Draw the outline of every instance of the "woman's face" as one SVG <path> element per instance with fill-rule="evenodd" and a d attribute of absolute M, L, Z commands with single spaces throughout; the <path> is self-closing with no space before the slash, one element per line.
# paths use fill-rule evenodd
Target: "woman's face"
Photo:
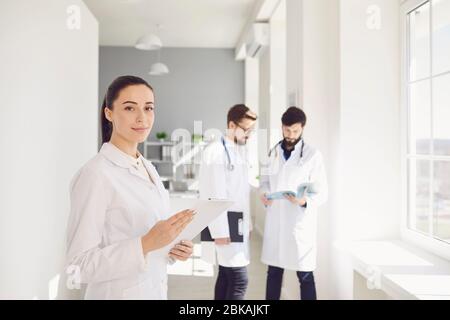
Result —
<path fill-rule="evenodd" d="M 122 139 L 132 143 L 140 143 L 146 140 L 152 128 L 154 121 L 154 95 L 151 89 L 144 85 L 131 85 L 121 90 L 118 97 L 113 103 L 112 110 L 108 108 L 105 108 L 105 114 L 107 119 L 113 123 L 113 129 L 112 136 L 117 135 Z"/>

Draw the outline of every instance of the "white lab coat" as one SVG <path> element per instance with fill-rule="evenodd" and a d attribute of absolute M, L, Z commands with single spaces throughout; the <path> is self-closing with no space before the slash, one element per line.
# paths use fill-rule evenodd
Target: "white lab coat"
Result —
<path fill-rule="evenodd" d="M 303 150 L 303 157 L 300 158 L 302 141 L 296 144 L 289 159 L 285 161 L 281 145 L 276 146 L 276 150 L 272 152 L 267 166 L 261 168 L 261 192 L 273 192 L 287 190 L 296 190 L 299 184 L 312 181 L 317 189 L 317 193 L 307 195 L 307 209 L 303 208 L 286 200 L 274 200 L 271 206 L 267 207 L 261 260 L 265 264 L 295 271 L 314 271 L 316 267 L 316 248 L 317 208 L 326 201 L 328 192 L 326 175 L 322 159 L 321 153 L 305 143 Z"/>
<path fill-rule="evenodd" d="M 225 138 L 225 143 L 230 155 L 231 161 L 235 169 L 231 171 L 227 169 L 228 159 L 223 145 L 221 140 L 213 142 L 206 147 L 202 155 L 202 162 L 200 167 L 199 180 L 199 194 L 201 199 L 215 198 L 216 199 L 228 199 L 234 201 L 234 205 L 227 210 L 234 211 L 243 212 L 243 218 L 242 231 L 244 238 L 243 243 L 237 243 L 233 242 L 228 245 L 216 245 L 211 242 L 202 242 L 202 259 L 215 264 L 217 256 L 217 263 L 222 266 L 227 267 L 241 267 L 246 266 L 250 263 L 249 234 L 251 229 L 250 208 L 249 204 L 250 186 L 248 180 L 248 164 L 246 158 L 246 150 L 245 146 L 239 146 Z M 208 226 L 213 239 L 230 237 L 227 212 L 224 212 Z"/>
<path fill-rule="evenodd" d="M 143 176 L 132 163 L 127 155 L 110 143 L 105 143 L 97 155 L 81 168 L 72 180 L 70 193 L 71 201 L 71 209 L 67 231 L 67 266 L 76 266 L 81 277 L 80 282 L 86 285 L 85 299 L 167 299 L 167 257 L 158 253 L 151 252 L 144 256 L 140 239 L 160 220 L 168 218 L 169 208 L 169 196 L 152 164 L 141 156 L 140 158 L 155 184 L 151 183 L 148 177 Z"/>

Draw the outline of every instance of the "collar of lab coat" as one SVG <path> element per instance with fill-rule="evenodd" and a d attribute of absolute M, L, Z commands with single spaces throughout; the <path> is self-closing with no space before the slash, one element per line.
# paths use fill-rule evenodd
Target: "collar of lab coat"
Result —
<path fill-rule="evenodd" d="M 144 177 L 135 170 L 133 170 L 133 164 L 130 160 L 130 156 L 125 153 L 111 143 L 104 143 L 100 149 L 100 153 L 102 154 L 109 160 L 116 165 L 123 168 L 129 169 L 130 173 L 142 179 L 147 182 L 151 182 Z M 157 178 L 156 168 L 155 170 L 153 166 L 150 162 L 148 162 L 138 151 L 139 157 L 149 174 L 153 182 L 157 187 L 160 193 L 164 187 Z"/>
<path fill-rule="evenodd" d="M 131 157 L 112 144 L 110 143 L 104 143 L 100 149 L 100 153 L 102 154 L 109 160 L 118 166 L 125 168 L 131 168 L 132 164 Z M 139 158 L 142 162 L 143 161 L 142 157 L 143 158 L 141 154 L 139 154 Z"/>
<path fill-rule="evenodd" d="M 239 150 L 245 149 L 246 145 L 241 145 L 237 144 L 229 138 L 227 136 L 223 136 L 223 138 L 225 142 L 226 147 L 229 149 L 238 151 Z"/>
<path fill-rule="evenodd" d="M 226 136 L 223 136 L 223 138 L 225 142 L 225 146 L 226 148 L 230 154 L 230 156 L 233 156 L 239 150 L 239 146 L 231 140 Z"/>
<path fill-rule="evenodd" d="M 294 147 L 294 149 L 292 153 L 296 153 L 296 154 L 298 153 L 299 154 L 301 149 L 304 142 L 303 143 L 303 139 L 299 140 L 297 144 Z"/>
<path fill-rule="evenodd" d="M 245 164 L 248 164 L 248 158 L 246 145 L 240 145 L 231 140 L 226 136 L 223 136 L 225 143 L 225 145 L 232 159 L 232 162 L 240 161 Z"/>
<path fill-rule="evenodd" d="M 233 147 L 237 145 L 233 142 L 235 141 L 229 140 L 231 139 L 227 136 L 223 136 L 223 138 L 227 147 L 230 147 L 228 146 Z"/>
<path fill-rule="evenodd" d="M 278 148 L 278 152 L 281 157 L 281 159 L 287 162 L 295 158 L 298 160 L 299 156 L 300 158 L 300 153 L 303 142 L 303 139 L 301 139 L 294 147 L 294 148 L 291 153 L 291 155 L 287 161 L 284 158 L 283 153 L 283 149 L 281 143 L 279 143 Z"/>

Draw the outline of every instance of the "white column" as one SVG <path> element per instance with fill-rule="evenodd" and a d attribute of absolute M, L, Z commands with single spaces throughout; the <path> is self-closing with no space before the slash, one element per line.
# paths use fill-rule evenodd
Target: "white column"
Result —
<path fill-rule="evenodd" d="M 0 55 L 0 150 L 0 251 L 2 255 L 0 266 L 0 299 L 49 299 L 68 296 L 68 292 L 58 292 L 58 286 L 64 288 L 63 278 L 61 274 L 65 252 L 65 235 L 66 223 L 69 212 L 69 182 L 78 168 L 96 153 L 98 133 L 98 23 L 81 0 L 43 0 L 39 1 L 17 0 L 7 0 L 1 2 L 0 15 L 0 39 L 2 48 Z"/>

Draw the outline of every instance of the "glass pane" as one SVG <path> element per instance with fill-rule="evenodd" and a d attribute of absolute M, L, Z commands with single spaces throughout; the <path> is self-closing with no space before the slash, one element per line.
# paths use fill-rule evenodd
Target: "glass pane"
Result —
<path fill-rule="evenodd" d="M 409 154 L 431 154 L 431 113 L 430 80 L 422 80 L 424 81 L 417 82 L 410 85 L 409 122 Z"/>
<path fill-rule="evenodd" d="M 450 0 L 434 0 L 432 5 L 433 7 L 433 18 L 432 16 L 433 24 L 433 74 L 438 74 L 450 71 Z"/>
<path fill-rule="evenodd" d="M 434 164 L 433 198 L 433 210 L 434 214 L 433 229 L 433 235 L 438 238 L 450 242 L 450 161 L 436 161 Z"/>
<path fill-rule="evenodd" d="M 409 216 L 409 224 L 410 228 L 421 232 L 428 233 L 429 231 L 430 203 L 430 161 L 426 160 L 409 159 L 409 192 L 408 196 L 409 202 L 408 210 Z"/>
<path fill-rule="evenodd" d="M 430 76 L 430 66 L 431 62 L 430 55 L 430 2 L 426 3 L 409 14 L 409 26 L 410 42 L 409 46 L 410 62 L 410 79 L 411 81 L 424 78 Z"/>
<path fill-rule="evenodd" d="M 440 76 L 433 79 L 433 133 L 434 155 L 450 155 L 450 74 L 444 76 Z"/>

